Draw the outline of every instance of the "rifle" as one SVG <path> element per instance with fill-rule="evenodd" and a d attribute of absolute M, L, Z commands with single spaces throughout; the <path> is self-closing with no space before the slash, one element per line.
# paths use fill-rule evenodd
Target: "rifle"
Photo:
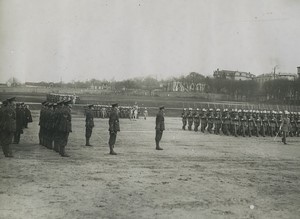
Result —
<path fill-rule="evenodd" d="M 282 126 L 280 125 L 279 129 L 274 139 L 274 141 L 275 141 L 278 135 L 281 130 Z"/>

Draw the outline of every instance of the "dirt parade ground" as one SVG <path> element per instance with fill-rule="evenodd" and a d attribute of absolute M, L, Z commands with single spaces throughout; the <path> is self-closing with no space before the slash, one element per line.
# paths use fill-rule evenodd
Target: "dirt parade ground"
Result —
<path fill-rule="evenodd" d="M 282 145 L 280 137 L 275 140 L 270 137 L 232 137 L 181 130 L 181 118 L 165 118 L 166 129 L 161 142 L 164 151 L 155 151 L 154 130 L 155 117 L 133 121 L 126 119 L 120 120 L 121 131 L 118 135 L 115 149 L 117 156 L 108 155 L 108 119 L 96 119 L 91 141 L 92 147 L 85 147 L 85 118 L 81 116 L 73 116 L 72 124 L 73 128 L 66 150 L 71 157 L 63 158 L 53 151 L 38 145 L 38 112 L 34 111 L 33 116 L 34 121 L 24 132 L 19 145 L 12 145 L 15 158 L 6 158 L 1 153 L 0 158 L 0 218 L 6 219 L 23 218 L 62 218 L 67 219 L 86 218 L 203 218 L 300 218 L 300 137 L 288 138 L 288 145 Z"/>

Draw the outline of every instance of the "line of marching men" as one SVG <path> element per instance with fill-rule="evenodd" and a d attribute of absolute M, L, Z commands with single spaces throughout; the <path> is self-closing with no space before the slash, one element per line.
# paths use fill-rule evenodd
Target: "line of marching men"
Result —
<path fill-rule="evenodd" d="M 0 105 L 0 144 L 2 148 L 3 154 L 7 157 L 13 157 L 12 151 L 10 146 L 12 143 L 19 144 L 21 134 L 23 134 L 23 129 L 28 127 L 28 123 L 32 123 L 32 118 L 31 113 L 28 106 L 23 103 L 15 103 L 16 99 L 14 96 L 3 101 Z"/>
<path fill-rule="evenodd" d="M 300 136 L 300 112 L 276 111 L 267 111 L 232 109 L 231 110 L 225 109 L 221 111 L 220 109 L 206 109 L 204 108 L 200 110 L 197 108 L 196 110 L 190 109 L 184 109 L 181 115 L 183 124 L 182 129 L 186 130 L 186 126 L 188 126 L 188 130 L 192 130 L 192 126 L 194 126 L 193 130 L 197 132 L 200 127 L 201 133 L 207 131 L 208 133 L 221 134 L 221 130 L 224 135 L 243 136 L 247 136 L 251 137 L 253 135 L 258 136 L 274 136 L 278 133 L 279 136 L 281 136 L 282 123 L 285 117 L 288 118 L 287 132 L 288 136 Z"/>
<path fill-rule="evenodd" d="M 65 148 L 68 142 L 69 133 L 72 132 L 71 115 L 71 106 L 72 100 L 61 100 L 55 103 L 43 101 L 40 113 L 39 124 L 40 128 L 39 133 L 39 144 L 44 146 L 49 149 L 52 149 L 57 152 L 63 157 L 68 157 L 65 151 Z"/>

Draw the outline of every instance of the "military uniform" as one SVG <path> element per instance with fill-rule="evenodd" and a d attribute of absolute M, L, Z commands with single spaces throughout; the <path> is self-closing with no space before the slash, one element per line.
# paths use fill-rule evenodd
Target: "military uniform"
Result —
<path fill-rule="evenodd" d="M 209 133 L 212 133 L 212 130 L 214 122 L 214 118 L 213 113 L 211 108 L 209 114 L 207 118 L 207 125 L 208 123 L 207 127 L 208 125 L 207 129 Z"/>
<path fill-rule="evenodd" d="M 285 144 L 287 144 L 286 141 L 288 131 L 289 133 L 290 124 L 290 120 L 287 115 L 289 114 L 286 110 L 285 115 L 286 116 L 282 119 L 281 128 L 283 136 L 282 138 L 282 142 Z"/>
<path fill-rule="evenodd" d="M 252 115 L 251 113 L 249 120 L 248 118 L 248 136 L 251 137 L 253 133 L 254 132 L 252 131 L 256 129 L 256 125 L 255 120 Z"/>
<path fill-rule="evenodd" d="M 276 134 L 275 131 L 276 133 L 276 128 L 278 125 L 277 120 L 274 114 L 273 114 L 270 120 L 270 134 L 272 138 L 275 134 L 276 135 Z"/>
<path fill-rule="evenodd" d="M 199 109 L 197 108 L 196 112 L 195 112 L 193 120 L 194 122 L 194 131 L 197 132 L 198 130 L 198 128 L 200 124 L 200 120 Z"/>
<path fill-rule="evenodd" d="M 72 101 L 65 101 L 64 104 L 61 109 L 58 120 L 58 132 L 57 132 L 59 143 L 58 141 L 59 147 L 59 151 L 60 155 L 64 157 L 68 157 L 68 156 L 65 152 L 65 148 L 68 142 L 69 133 L 72 132 L 71 115 L 71 111 L 68 105 Z"/>
<path fill-rule="evenodd" d="M 231 122 L 231 118 L 229 114 L 227 109 L 223 112 L 225 112 L 223 119 L 222 131 L 223 133 L 224 134 L 228 136 L 230 135 L 230 128 Z"/>
<path fill-rule="evenodd" d="M 3 105 L 1 108 L 0 115 L 1 113 L 0 120 L 0 128 L 1 132 L 0 141 L 2 148 L 5 157 L 13 157 L 12 152 L 10 145 L 12 142 L 13 137 L 16 130 L 16 113 L 15 111 L 13 102 L 15 101 L 15 98 L 10 98 L 5 101 L 3 101 Z"/>
<path fill-rule="evenodd" d="M 118 132 L 120 131 L 120 126 L 119 122 L 118 109 L 117 110 L 118 104 L 114 103 L 116 104 L 112 104 L 112 109 L 109 116 L 109 132 L 110 136 L 109 141 L 110 154 L 112 155 L 116 155 L 116 154 L 113 149 L 116 141 L 117 133 Z"/>
<path fill-rule="evenodd" d="M 241 119 L 241 133 L 244 138 L 246 136 L 246 132 L 248 128 L 248 123 L 246 115 L 244 115 Z"/>
<path fill-rule="evenodd" d="M 232 120 L 232 133 L 236 138 L 238 135 L 238 130 L 240 126 L 240 120 L 238 115 L 236 113 L 236 115 Z"/>
<path fill-rule="evenodd" d="M 22 135 L 23 133 L 23 127 L 25 126 L 24 123 L 25 113 L 20 103 L 17 103 L 16 106 L 16 130 L 14 134 L 14 144 L 19 144 L 20 140 L 21 133 Z"/>
<path fill-rule="evenodd" d="M 222 119 L 221 114 L 219 109 L 217 109 L 216 112 L 216 114 L 214 118 L 215 129 L 214 132 L 216 134 L 220 134 L 220 130 L 222 125 Z"/>
<path fill-rule="evenodd" d="M 156 116 L 156 127 L 155 125 L 156 133 L 155 138 L 156 146 L 156 150 L 163 150 L 159 145 L 159 143 L 161 140 L 163 133 L 164 129 L 165 131 L 164 114 L 164 106 L 161 106 L 159 109 L 159 111 Z"/>
<path fill-rule="evenodd" d="M 192 129 L 193 122 L 193 118 L 192 109 L 190 108 L 187 116 L 188 124 L 188 130 L 191 131 Z"/>
<path fill-rule="evenodd" d="M 92 133 L 92 130 L 94 126 L 94 117 L 92 111 L 93 113 L 93 105 L 89 105 L 87 110 L 86 113 L 86 122 L 85 120 L 86 124 L 85 123 L 86 130 L 85 134 L 86 140 L 86 146 L 91 146 L 89 141 Z"/>
<path fill-rule="evenodd" d="M 181 115 L 182 119 L 182 129 L 185 130 L 186 129 L 187 121 L 187 116 L 186 109 L 183 109 L 183 111 Z"/>
<path fill-rule="evenodd" d="M 206 109 L 202 109 L 201 117 L 200 122 L 201 120 L 201 132 L 203 132 L 204 134 L 207 124 L 207 120 Z"/>

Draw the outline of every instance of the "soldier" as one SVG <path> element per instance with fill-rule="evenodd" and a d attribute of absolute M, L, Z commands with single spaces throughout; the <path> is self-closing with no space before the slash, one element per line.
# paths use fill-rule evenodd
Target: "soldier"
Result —
<path fill-rule="evenodd" d="M 256 123 L 254 117 L 253 119 L 252 111 L 251 113 L 248 120 L 248 136 L 251 137 L 253 133 L 253 130 L 257 129 L 256 128 Z"/>
<path fill-rule="evenodd" d="M 25 105 L 25 110 L 24 108 L 25 114 L 25 128 L 28 128 L 28 123 L 32 123 L 33 122 L 31 112 L 29 108 L 29 105 Z"/>
<path fill-rule="evenodd" d="M 148 111 L 146 107 L 145 107 L 144 111 L 143 115 L 144 113 L 144 119 L 146 120 L 148 116 Z M 124 117 L 125 119 L 125 114 Z M 125 109 L 124 110 L 125 112 Z"/>
<path fill-rule="evenodd" d="M 197 108 L 195 113 L 194 116 L 193 121 L 194 119 L 194 131 L 197 132 L 198 130 L 199 124 L 200 126 L 200 121 L 199 108 Z"/>
<path fill-rule="evenodd" d="M 42 102 L 42 106 L 40 111 L 39 124 L 40 128 L 39 133 L 39 145 L 43 145 L 44 131 L 44 117 L 45 107 L 47 106 L 45 106 L 47 103 L 47 101 L 43 101 L 45 102 Z"/>
<path fill-rule="evenodd" d="M 295 117 L 295 113 L 293 112 L 294 113 L 290 113 L 290 120 L 291 128 L 289 134 L 290 132 L 289 136 L 291 137 L 296 136 L 297 126 L 297 122 Z"/>
<path fill-rule="evenodd" d="M 0 122 L 0 126 L 1 132 L 0 141 L 2 148 L 5 157 L 13 157 L 12 152 L 10 145 L 12 142 L 13 137 L 16 130 L 16 123 L 15 102 L 15 97 L 13 97 L 3 101 L 3 105 L 0 112 L 1 116 L 0 117 L 1 121 Z"/>
<path fill-rule="evenodd" d="M 241 117 L 241 133 L 244 138 L 246 134 L 246 130 L 248 129 L 248 123 L 246 115 L 243 115 L 242 119 Z"/>
<path fill-rule="evenodd" d="M 270 124 L 269 128 L 270 126 L 270 132 L 269 130 L 271 137 L 272 137 L 277 134 L 274 133 L 276 132 L 276 128 L 278 125 L 277 120 L 275 116 L 275 112 L 272 112 L 272 114 L 270 120 Z"/>
<path fill-rule="evenodd" d="M 222 127 L 222 131 L 225 135 L 229 136 L 230 132 L 231 118 L 229 114 L 228 109 L 224 109 L 223 122 L 224 120 Z"/>
<path fill-rule="evenodd" d="M 20 137 L 22 133 L 23 135 L 24 120 L 25 114 L 22 108 L 21 103 L 16 103 L 16 130 L 14 134 L 14 139 L 13 143 L 15 144 L 19 144 L 20 140 Z"/>
<path fill-rule="evenodd" d="M 220 130 L 222 125 L 222 119 L 220 109 L 216 109 L 216 113 L 214 118 L 215 128 L 214 133 L 216 134 L 220 134 Z"/>
<path fill-rule="evenodd" d="M 191 131 L 192 129 L 193 121 L 193 117 L 192 108 L 189 108 L 189 111 L 187 116 L 188 124 L 188 130 Z"/>
<path fill-rule="evenodd" d="M 263 111 L 262 127 L 262 135 L 264 138 L 266 133 L 268 129 L 268 128 L 270 125 L 269 121 L 266 114 L 266 111 Z"/>
<path fill-rule="evenodd" d="M 112 109 L 109 118 L 109 132 L 110 136 L 109 141 L 110 154 L 113 155 L 117 155 L 117 154 L 114 150 L 114 146 L 116 141 L 117 133 L 118 132 L 120 131 L 120 127 L 118 113 L 118 105 L 119 104 L 115 103 L 113 104 L 112 105 Z"/>
<path fill-rule="evenodd" d="M 235 113 L 235 115 L 233 119 L 232 120 L 232 133 L 236 138 L 238 135 L 238 130 L 240 126 L 240 119 L 238 113 Z"/>
<path fill-rule="evenodd" d="M 256 111 L 257 116 L 256 119 L 255 124 L 256 122 L 256 135 L 258 138 L 260 133 L 261 134 L 262 121 L 258 111 Z"/>
<path fill-rule="evenodd" d="M 183 126 L 182 127 L 183 130 L 187 129 L 185 128 L 187 124 L 187 115 L 186 108 L 184 108 L 182 114 L 181 114 Z"/>
<path fill-rule="evenodd" d="M 88 105 L 88 108 L 86 112 L 86 125 L 85 123 L 86 130 L 85 134 L 86 140 L 86 146 L 92 146 L 89 141 L 92 133 L 92 130 L 94 126 L 94 122 L 93 109 L 94 105 L 93 104 L 89 104 L 91 105 Z"/>
<path fill-rule="evenodd" d="M 289 112 L 287 111 L 285 111 L 284 114 L 281 125 L 280 126 L 282 131 L 283 137 L 282 136 L 282 141 L 284 144 L 288 144 L 286 142 L 287 135 L 289 131 L 290 125 L 290 119 L 288 118 Z"/>
<path fill-rule="evenodd" d="M 156 143 L 156 150 L 162 150 L 164 149 L 159 146 L 159 143 L 162 137 L 163 133 L 163 132 L 165 129 L 164 116 L 164 112 L 165 108 L 166 107 L 163 106 L 159 107 L 159 111 L 156 116 L 156 127 L 155 125 L 156 133 L 155 139 Z"/>
<path fill-rule="evenodd" d="M 300 135 L 300 112 L 298 112 L 297 121 L 297 137 L 299 137 Z"/>
<path fill-rule="evenodd" d="M 208 125 L 207 129 L 209 133 L 212 133 L 212 130 L 214 122 L 213 109 L 209 109 L 209 114 L 207 118 L 207 121 Z"/>
<path fill-rule="evenodd" d="M 204 107 L 202 110 L 201 117 L 200 122 L 201 120 L 201 131 L 203 134 L 205 130 L 207 125 L 207 119 L 206 110 Z"/>
<path fill-rule="evenodd" d="M 71 118 L 71 111 L 70 106 L 71 100 L 67 100 L 63 102 L 64 104 L 61 109 L 60 114 L 58 120 L 58 133 L 57 133 L 59 141 L 59 152 L 62 157 L 68 157 L 70 156 L 66 154 L 65 149 L 66 144 L 67 146 L 68 141 L 69 133 L 72 132 Z"/>
<path fill-rule="evenodd" d="M 60 152 L 59 144 L 60 144 L 59 128 L 60 117 L 63 106 L 63 102 L 65 101 L 59 101 L 56 103 L 56 107 L 54 107 L 53 120 L 53 130 L 54 128 L 53 135 L 53 141 L 54 143 L 53 150 L 58 153 Z"/>

